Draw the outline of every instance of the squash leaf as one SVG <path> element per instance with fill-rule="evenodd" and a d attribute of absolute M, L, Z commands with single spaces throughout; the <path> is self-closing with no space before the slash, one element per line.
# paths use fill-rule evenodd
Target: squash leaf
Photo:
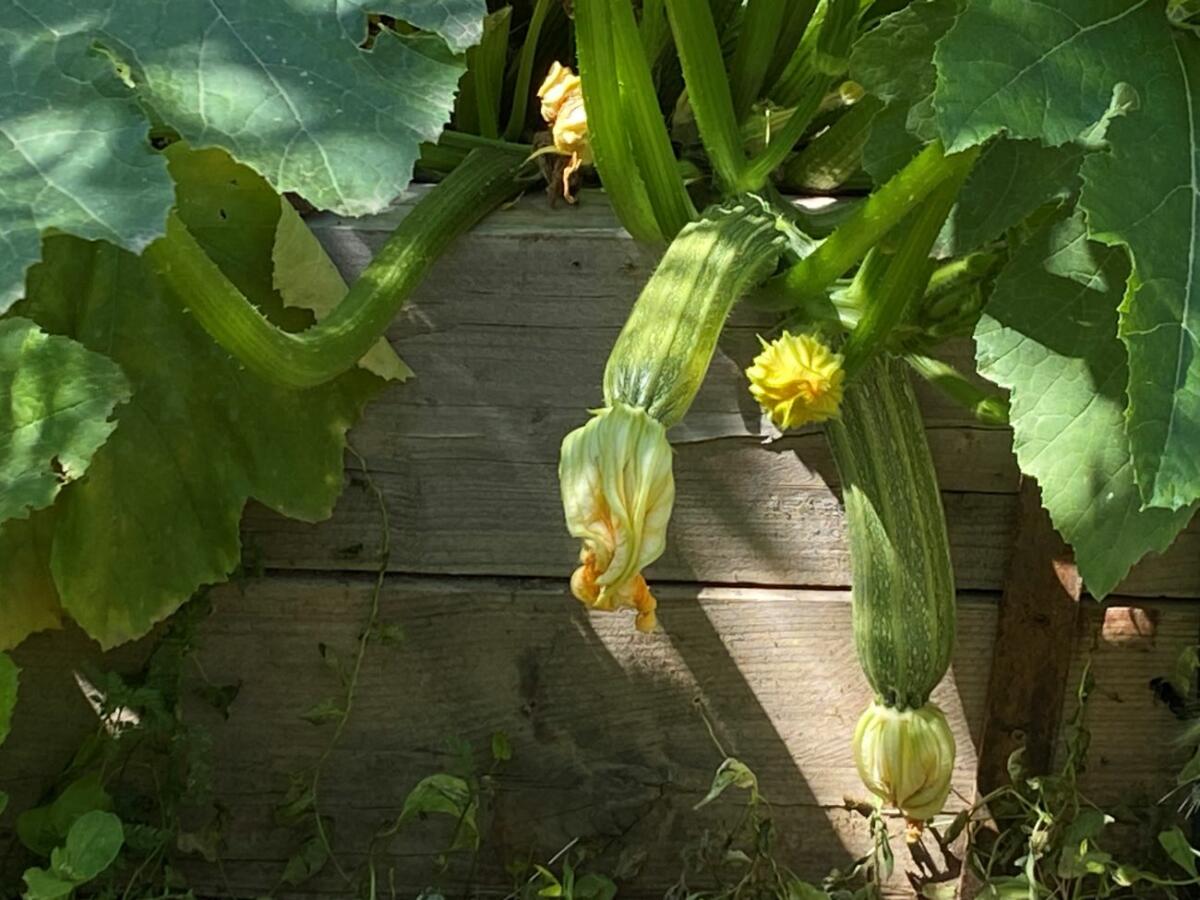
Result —
<path fill-rule="evenodd" d="M 1073 548 L 1085 584 L 1098 599 L 1107 595 L 1146 552 L 1165 550 L 1191 517 L 1191 510 L 1142 509 L 1124 424 L 1127 373 L 1126 354 L 1116 332 L 1118 310 L 1129 268 L 1124 252 L 1088 240 L 1080 213 L 1048 224 L 1021 246 L 1000 276 L 975 334 L 980 373 L 1011 391 L 1010 421 L 1014 430 L 1014 447 L 1021 469 L 1036 479 L 1055 528 Z"/>
<path fill-rule="evenodd" d="M 116 425 L 109 417 L 117 405 L 130 399 L 129 385 L 118 367 L 108 359 L 67 338 L 49 335 L 27 318 L 0 319 L 0 523 L 11 518 L 22 518 L 51 504 L 63 486 L 82 476 L 93 454 L 107 439 Z"/>
<path fill-rule="evenodd" d="M 918 0 L 885 17 L 856 43 L 851 59 L 851 75 L 870 93 L 888 105 L 875 118 L 863 154 L 863 166 L 878 185 L 886 181 L 937 135 L 932 103 L 937 74 L 933 61 L 935 46 L 955 22 L 959 5 L 955 0 Z M 1062 200 L 1078 191 L 1080 184 L 1078 171 L 1086 148 L 1076 143 L 1051 149 L 1032 140 L 994 140 L 984 151 L 972 171 L 937 246 L 939 257 L 972 251 L 1002 236 L 1005 230 L 1022 221 L 1044 203 Z"/>
<path fill-rule="evenodd" d="M 39 258 L 42 237 L 49 229 L 87 239 L 104 239 L 135 253 L 162 234 L 173 195 L 164 162 L 147 140 L 151 122 L 201 146 L 219 146 L 266 177 L 278 191 L 295 191 L 317 206 L 355 216 L 380 211 L 407 186 L 421 141 L 435 140 L 448 119 L 464 64 L 458 54 L 480 37 L 484 0 L 219 0 L 101 0 L 64 0 L 50 4 L 4 4 L 0 11 L 0 92 L 6 99 L 0 118 L 0 313 L 21 296 L 25 270 Z M 401 34 L 385 29 L 367 41 L 367 13 L 384 13 L 434 33 Z"/>
<path fill-rule="evenodd" d="M 246 372 L 190 318 L 138 257 L 111 245 L 60 235 L 46 239 L 43 262 L 30 271 L 28 299 L 18 308 L 49 332 L 68 335 L 119 363 L 133 387 L 132 401 L 117 411 L 118 428 L 94 457 L 86 477 L 66 489 L 42 521 L 44 542 L 23 529 L 0 531 L 0 554 L 6 577 L 46 585 L 46 562 L 60 605 L 105 647 L 142 635 L 186 600 L 199 586 L 224 579 L 240 561 L 239 519 L 247 499 L 254 498 L 285 515 L 311 522 L 328 516 L 342 487 L 344 434 L 382 382 L 359 369 L 316 389 L 295 391 L 268 384 Z M 168 153 L 181 217 L 223 273 L 283 327 L 303 328 L 313 320 L 306 311 L 285 310 L 274 289 L 271 260 L 280 208 L 278 195 L 256 174 L 218 150 L 191 151 L 179 144 Z M 11 630 L 4 636 L 8 645 L 24 636 Z"/>
<path fill-rule="evenodd" d="M 950 149 L 962 149 L 1001 132 L 1055 146 L 1079 139 L 1105 148 L 1090 154 L 1081 169 L 1084 185 L 1080 200 L 1091 238 L 1128 249 L 1133 266 L 1120 316 L 1120 334 L 1128 349 L 1127 422 L 1135 478 L 1143 505 L 1179 510 L 1200 498 L 1200 363 L 1200 137 L 1200 42 L 1193 34 L 1172 28 L 1159 2 L 1151 0 L 1066 0 L 1052 4 L 1033 4 L 1015 0 L 970 0 L 962 16 L 936 49 L 938 80 L 934 101 L 940 133 Z"/>

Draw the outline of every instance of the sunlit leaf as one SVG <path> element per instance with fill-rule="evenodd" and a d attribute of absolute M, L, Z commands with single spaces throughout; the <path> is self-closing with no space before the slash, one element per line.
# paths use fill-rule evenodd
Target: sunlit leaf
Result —
<path fill-rule="evenodd" d="M 1014 431 L 1014 447 L 1021 470 L 1037 479 L 1044 503 L 1057 530 L 1072 547 L 1086 586 L 1097 598 L 1108 594 L 1146 552 L 1166 549 L 1190 517 L 1190 511 L 1142 510 L 1125 425 L 1127 368 L 1124 349 L 1117 337 L 1117 312 L 1129 267 L 1122 252 L 1088 241 L 1080 216 L 1048 224 L 1020 247 L 999 279 L 975 334 L 981 374 L 1011 390 L 1010 420 Z"/>
<path fill-rule="evenodd" d="M 130 399 L 129 385 L 119 368 L 110 360 L 69 339 L 47 334 L 30 320 L 16 317 L 0 320 L 0 520 L 26 517 L 29 513 L 51 505 L 63 486 L 83 476 L 94 452 L 103 444 L 117 425 L 109 418 L 117 405 Z"/>
<path fill-rule="evenodd" d="M 104 239 L 135 253 L 162 234 L 173 191 L 164 164 L 147 139 L 151 118 L 200 146 L 221 146 L 267 178 L 278 191 L 295 191 L 317 206 L 353 215 L 380 211 L 408 185 L 421 141 L 435 140 L 449 116 L 463 62 L 455 55 L 479 39 L 484 0 L 226 0 L 220 4 L 199 0 L 64 1 L 51 4 L 5 4 L 0 10 L 0 92 L 5 98 L 0 131 L 0 313 L 20 297 L 25 270 L 40 258 L 42 238 L 49 229 L 87 239 Z M 366 48 L 368 12 L 385 13 L 435 34 L 380 31 Z"/>

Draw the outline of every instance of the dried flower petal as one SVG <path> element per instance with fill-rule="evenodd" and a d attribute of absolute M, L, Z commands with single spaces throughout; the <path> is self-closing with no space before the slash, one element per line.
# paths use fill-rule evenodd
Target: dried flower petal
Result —
<path fill-rule="evenodd" d="M 551 128 L 555 150 L 570 158 L 563 172 L 563 185 L 564 197 L 570 202 L 569 178 L 584 164 L 591 164 L 593 160 L 589 139 L 588 125 L 581 87 L 581 79 L 569 68 L 555 62 L 537 93 L 541 101 L 541 116 Z"/>

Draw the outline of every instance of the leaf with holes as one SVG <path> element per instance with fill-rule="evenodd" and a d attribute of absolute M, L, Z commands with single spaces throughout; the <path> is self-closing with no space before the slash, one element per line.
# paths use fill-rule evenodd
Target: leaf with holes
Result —
<path fill-rule="evenodd" d="M 49 506 L 63 486 L 83 476 L 94 452 L 108 439 L 116 424 L 109 419 L 115 407 L 130 398 L 129 384 L 115 363 L 67 338 L 47 334 L 31 321 L 20 317 L 0 320 L 0 523 Z"/>

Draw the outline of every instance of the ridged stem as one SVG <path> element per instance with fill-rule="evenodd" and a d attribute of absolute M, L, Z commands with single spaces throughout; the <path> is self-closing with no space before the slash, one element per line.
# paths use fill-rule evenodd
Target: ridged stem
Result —
<path fill-rule="evenodd" d="M 660 242 L 665 237 L 637 162 L 623 106 L 615 41 L 610 22 L 608 0 L 588 0 L 575 6 L 576 45 L 584 101 L 587 113 L 589 138 L 595 164 L 611 204 L 622 224 L 636 240 L 647 242 Z"/>
<path fill-rule="evenodd" d="M 524 160 L 501 150 L 476 150 L 413 208 L 337 307 L 319 323 L 300 333 L 285 332 L 273 324 L 231 283 L 173 212 L 168 220 L 166 236 L 151 244 L 143 254 L 172 293 L 213 337 L 251 371 L 265 379 L 300 389 L 321 384 L 352 368 L 383 333 L 393 317 L 450 243 L 520 189 L 516 176 Z"/>
<path fill-rule="evenodd" d="M 514 88 L 511 112 L 503 135 L 506 140 L 514 141 L 519 138 L 524 128 L 532 87 L 532 72 L 536 57 L 536 53 L 542 27 L 554 0 L 537 0 L 532 12 L 522 46 Z"/>
<path fill-rule="evenodd" d="M 903 357 L 908 364 L 922 379 L 936 387 L 952 400 L 973 414 L 984 424 L 996 426 L 1008 425 L 1009 420 L 1009 402 L 1002 394 L 987 391 L 971 381 L 951 365 L 941 360 L 922 354 L 907 354 Z"/>
<path fill-rule="evenodd" d="M 811 125 L 836 77 L 845 71 L 852 41 L 855 35 L 859 5 L 858 0 L 828 0 L 824 5 L 825 15 L 812 19 L 788 70 L 789 76 L 786 105 L 792 108 L 786 123 L 759 154 L 753 158 L 743 172 L 739 186 L 741 190 L 758 190 L 776 168 L 782 163 Z"/>
<path fill-rule="evenodd" d="M 606 0 L 609 16 L 607 26 L 611 29 L 623 110 L 635 158 L 661 231 L 666 238 L 673 238 L 684 225 L 697 215 L 679 173 L 679 167 L 658 102 L 651 70 L 647 62 L 630 0 Z"/>
<path fill-rule="evenodd" d="M 688 97 L 704 147 L 718 179 L 726 189 L 737 190 L 746 161 L 719 39 L 709 4 L 700 0 L 666 0 L 668 14 L 688 93 Z"/>
<path fill-rule="evenodd" d="M 872 249 L 856 275 L 850 291 L 862 313 L 859 323 L 851 333 L 843 349 L 847 374 L 851 376 L 873 355 L 884 350 L 894 328 L 911 320 L 915 315 L 936 265 L 930 254 L 969 170 L 964 168 L 961 173 L 942 182 L 913 213 L 898 226 L 895 247 L 886 250 L 880 245 Z"/>
<path fill-rule="evenodd" d="M 946 180 L 969 170 L 977 154 L 976 149 L 946 157 L 940 143 L 935 141 L 923 149 L 917 156 L 858 207 L 852 215 L 810 255 L 767 284 L 756 296 L 756 302 L 767 308 L 783 310 L 801 304 L 805 299 L 821 295 L 833 282 L 851 269 L 877 243 L 936 188 Z"/>
<path fill-rule="evenodd" d="M 739 121 L 744 118 L 754 102 L 759 98 L 775 49 L 789 4 L 789 0 L 748 0 L 733 56 L 730 77 L 734 109 Z"/>

